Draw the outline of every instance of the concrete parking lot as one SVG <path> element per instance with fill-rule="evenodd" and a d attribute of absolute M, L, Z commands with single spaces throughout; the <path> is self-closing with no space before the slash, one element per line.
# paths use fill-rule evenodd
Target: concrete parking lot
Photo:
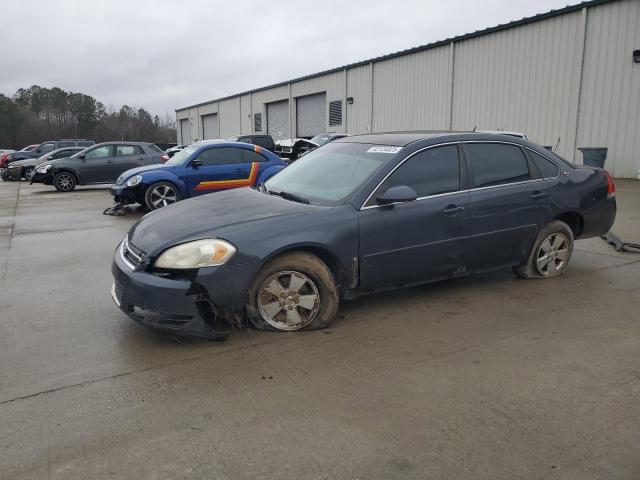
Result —
<path fill-rule="evenodd" d="M 519 280 L 508 270 L 363 298 L 342 304 L 338 321 L 329 330 L 290 334 L 266 333 L 249 330 L 234 333 L 226 343 L 179 340 L 148 331 L 130 321 L 112 304 L 110 263 L 113 250 L 141 212 L 113 218 L 100 214 L 112 201 L 104 188 L 83 188 L 65 195 L 48 187 L 6 182 L 0 184 L 0 479 L 152 478 L 295 479 L 445 478 L 494 479 L 640 479 L 640 254 L 618 253 L 599 239 L 578 241 L 571 265 L 562 278 L 540 281 Z M 613 230 L 629 241 L 640 242 L 640 182 L 618 180 L 619 215 Z"/>

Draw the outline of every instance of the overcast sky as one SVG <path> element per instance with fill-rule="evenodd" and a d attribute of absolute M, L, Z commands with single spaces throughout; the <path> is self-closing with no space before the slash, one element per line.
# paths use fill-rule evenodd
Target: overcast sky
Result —
<path fill-rule="evenodd" d="M 504 23 L 579 2 L 572 0 L 384 0 L 266 1 L 148 0 L 0 0 L 0 92 L 10 96 L 19 88 L 35 84 L 90 94 L 107 105 L 118 108 L 123 104 L 147 109 L 161 115 L 181 107 L 335 67 Z"/>

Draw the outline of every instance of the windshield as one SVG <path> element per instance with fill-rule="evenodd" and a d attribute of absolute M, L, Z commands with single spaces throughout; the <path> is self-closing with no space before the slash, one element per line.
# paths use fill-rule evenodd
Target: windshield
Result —
<path fill-rule="evenodd" d="M 323 145 L 329 142 L 332 137 L 332 135 L 328 134 L 318 134 L 309 140 L 319 145 Z"/>
<path fill-rule="evenodd" d="M 168 160 L 163 164 L 168 165 L 180 165 L 186 162 L 186 160 L 198 149 L 195 147 L 187 147 L 175 154 L 171 159 Z"/>
<path fill-rule="evenodd" d="M 284 192 L 304 198 L 310 202 L 325 205 L 334 205 L 345 199 L 356 191 L 360 187 L 379 169 L 398 153 L 401 147 L 391 147 L 354 143 L 329 143 L 307 154 L 274 176 L 264 184 L 268 191 L 277 193 Z"/>

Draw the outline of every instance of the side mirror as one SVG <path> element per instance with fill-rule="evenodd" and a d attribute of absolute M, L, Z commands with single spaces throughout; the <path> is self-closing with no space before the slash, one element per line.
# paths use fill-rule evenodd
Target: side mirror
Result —
<path fill-rule="evenodd" d="M 418 196 L 415 190 L 409 186 L 403 185 L 399 185 L 390 188 L 380 195 L 376 197 L 376 200 L 379 204 L 386 205 L 398 202 L 407 202 L 416 200 Z"/>
<path fill-rule="evenodd" d="M 39 149 L 35 152 L 37 153 L 41 153 L 41 149 Z"/>
<path fill-rule="evenodd" d="M 77 157 L 82 160 L 86 160 L 84 159 L 86 158 L 84 154 L 80 155 Z"/>
<path fill-rule="evenodd" d="M 196 160 L 198 159 L 191 161 L 191 167 L 196 169 L 202 166 L 203 165 L 203 161 L 201 160 Z"/>

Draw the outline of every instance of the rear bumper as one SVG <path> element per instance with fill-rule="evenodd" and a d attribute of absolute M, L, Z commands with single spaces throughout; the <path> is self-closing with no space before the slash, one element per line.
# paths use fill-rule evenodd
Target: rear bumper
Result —
<path fill-rule="evenodd" d="M 212 339 L 225 339 L 234 327 L 243 327 L 243 317 L 246 295 L 251 279 L 260 266 L 259 264 L 237 265 L 203 268 L 199 270 L 194 280 L 163 277 L 141 270 L 142 265 L 132 269 L 123 257 L 119 246 L 116 250 L 112 265 L 113 280 L 112 297 L 120 309 L 137 323 L 156 330 L 175 334 Z"/>
<path fill-rule="evenodd" d="M 588 211 L 584 216 L 584 223 L 583 230 L 579 238 L 587 238 L 601 236 L 607 233 L 613 225 L 616 217 L 617 209 L 617 205 L 615 197 L 600 202 Z"/>

